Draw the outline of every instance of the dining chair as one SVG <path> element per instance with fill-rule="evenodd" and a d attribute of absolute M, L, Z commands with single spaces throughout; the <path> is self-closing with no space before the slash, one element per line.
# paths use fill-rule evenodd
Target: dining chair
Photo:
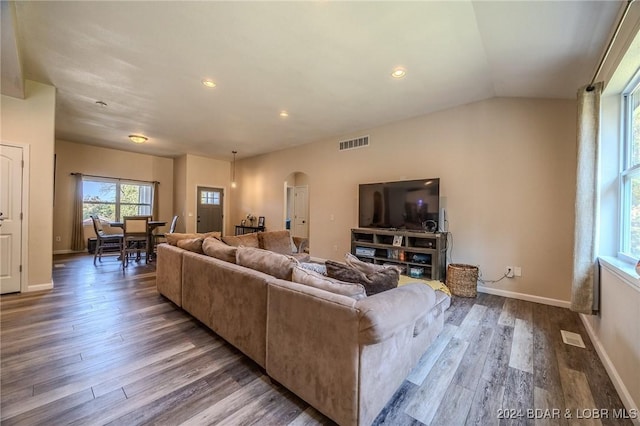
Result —
<path fill-rule="evenodd" d="M 136 260 L 140 260 L 142 251 L 146 253 L 149 241 L 148 223 L 151 217 L 149 216 L 125 216 L 123 219 L 123 232 L 122 259 L 122 264 L 123 270 L 127 267 L 129 259 L 130 253 L 136 253 Z M 147 255 L 146 262 L 148 263 L 149 260 Z"/>
<path fill-rule="evenodd" d="M 154 235 L 154 253 L 158 244 L 159 244 L 166 241 L 166 234 L 173 233 L 175 232 L 176 227 L 179 217 L 178 215 L 174 215 L 172 219 L 170 226 L 169 231 L 165 233 L 159 233 Z"/>
<path fill-rule="evenodd" d="M 105 250 L 110 251 L 115 251 L 119 254 L 121 252 L 123 243 L 123 234 L 120 233 L 116 234 L 109 234 L 105 233 L 100 220 L 98 216 L 90 215 L 90 217 L 93 223 L 93 227 L 96 235 L 96 247 L 94 253 L 94 267 L 96 264 L 96 259 L 102 261 L 101 258 Z"/>

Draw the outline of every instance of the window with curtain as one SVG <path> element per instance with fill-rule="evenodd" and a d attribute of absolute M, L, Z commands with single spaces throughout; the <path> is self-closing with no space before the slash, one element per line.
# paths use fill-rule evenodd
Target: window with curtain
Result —
<path fill-rule="evenodd" d="M 640 74 L 637 74 L 628 90 L 623 93 L 623 102 L 622 139 L 623 144 L 621 164 L 622 164 L 620 180 L 622 193 L 620 198 L 622 202 L 621 209 L 621 257 L 634 261 L 640 258 Z"/>
<path fill-rule="evenodd" d="M 153 183 L 130 182 L 103 178 L 93 178 L 87 177 L 83 179 L 83 219 L 87 219 L 91 215 L 96 215 L 103 219 L 114 221 L 121 221 L 124 216 L 145 215 L 152 215 L 153 189 Z"/>

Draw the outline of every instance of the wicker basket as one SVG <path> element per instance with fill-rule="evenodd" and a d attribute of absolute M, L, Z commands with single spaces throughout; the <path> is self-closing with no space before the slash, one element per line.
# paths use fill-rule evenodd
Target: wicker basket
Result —
<path fill-rule="evenodd" d="M 478 267 L 472 265 L 460 264 L 449 264 L 447 270 L 446 285 L 450 290 L 453 295 L 464 297 L 477 297 L 477 291 Z"/>

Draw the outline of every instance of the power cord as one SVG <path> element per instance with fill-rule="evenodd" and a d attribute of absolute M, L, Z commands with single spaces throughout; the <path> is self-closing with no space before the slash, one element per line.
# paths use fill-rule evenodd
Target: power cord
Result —
<path fill-rule="evenodd" d="M 503 280 L 503 279 L 508 277 L 507 273 L 506 273 L 501 277 L 499 279 L 493 280 L 486 280 L 482 279 L 482 273 L 478 266 L 478 281 L 479 281 L 483 284 L 494 284 Z"/>

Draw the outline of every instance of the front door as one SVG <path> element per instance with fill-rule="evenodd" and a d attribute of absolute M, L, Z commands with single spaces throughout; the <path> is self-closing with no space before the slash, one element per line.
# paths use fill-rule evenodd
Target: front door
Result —
<path fill-rule="evenodd" d="M 223 189 L 219 188 L 198 187 L 197 194 L 198 199 L 197 210 L 197 232 L 200 233 L 216 231 L 214 232 L 222 232 L 223 218 Z"/>
<path fill-rule="evenodd" d="M 308 186 L 296 186 L 294 189 L 294 219 L 293 236 L 305 238 L 308 238 Z"/>
<path fill-rule="evenodd" d="M 22 240 L 22 195 L 23 149 L 18 147 L 1 145 L 0 150 L 0 294 L 16 292 L 21 291 L 21 262 Z"/>

